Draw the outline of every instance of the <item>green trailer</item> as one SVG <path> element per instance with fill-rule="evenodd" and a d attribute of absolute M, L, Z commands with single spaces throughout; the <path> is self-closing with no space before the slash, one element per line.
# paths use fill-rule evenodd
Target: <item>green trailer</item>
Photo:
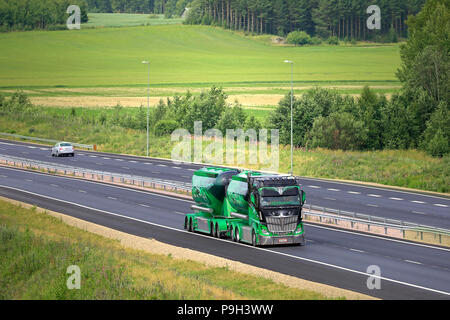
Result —
<path fill-rule="evenodd" d="M 242 171 L 235 169 L 209 167 L 200 169 L 194 173 L 192 181 L 192 197 L 196 204 L 191 207 L 194 213 L 186 214 L 184 228 L 191 232 L 205 233 L 218 238 L 229 238 L 237 242 L 244 242 L 256 246 L 290 244 L 305 245 L 304 229 L 302 221 L 302 207 L 305 201 L 305 194 L 300 185 L 300 181 L 298 177 L 268 174 L 252 171 Z"/>

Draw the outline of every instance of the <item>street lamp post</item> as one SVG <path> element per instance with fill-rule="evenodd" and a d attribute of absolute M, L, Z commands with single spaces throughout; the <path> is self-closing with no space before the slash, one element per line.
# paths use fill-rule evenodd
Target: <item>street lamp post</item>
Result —
<path fill-rule="evenodd" d="M 291 64 L 291 133 L 290 137 L 291 147 L 291 163 L 290 174 L 293 175 L 293 66 L 294 62 L 289 60 L 286 60 L 283 62 Z"/>
<path fill-rule="evenodd" d="M 147 64 L 148 66 L 148 80 L 147 99 L 147 145 L 146 152 L 147 158 L 149 155 L 149 103 L 150 85 L 150 62 L 148 61 L 142 61 L 143 64 Z"/>

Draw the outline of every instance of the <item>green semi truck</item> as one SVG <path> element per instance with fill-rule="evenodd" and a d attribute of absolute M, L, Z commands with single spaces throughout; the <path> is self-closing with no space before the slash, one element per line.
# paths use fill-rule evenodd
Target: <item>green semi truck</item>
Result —
<path fill-rule="evenodd" d="M 305 245 L 304 229 L 302 221 L 302 207 L 305 201 L 305 194 L 300 185 L 299 177 L 277 175 L 251 171 L 213 167 L 207 167 L 195 172 L 192 179 L 192 195 L 196 204 L 191 207 L 194 212 L 186 215 L 184 226 L 188 231 L 206 233 L 218 238 L 230 238 L 236 242 L 244 242 L 256 246 L 290 244 Z"/>

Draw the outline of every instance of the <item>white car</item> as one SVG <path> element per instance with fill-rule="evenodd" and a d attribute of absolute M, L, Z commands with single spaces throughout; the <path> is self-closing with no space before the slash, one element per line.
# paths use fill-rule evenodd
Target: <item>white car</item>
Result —
<path fill-rule="evenodd" d="M 56 146 L 52 147 L 51 155 L 54 156 L 59 157 L 60 155 L 74 156 L 74 149 L 72 145 L 70 143 L 66 142 L 61 142 L 56 144 L 54 145 Z"/>

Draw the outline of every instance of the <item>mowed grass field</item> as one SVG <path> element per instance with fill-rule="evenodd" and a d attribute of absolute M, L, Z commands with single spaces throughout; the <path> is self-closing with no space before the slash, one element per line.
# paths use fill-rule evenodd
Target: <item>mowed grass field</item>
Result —
<path fill-rule="evenodd" d="M 122 27 L 131 26 L 148 25 L 171 24 L 179 24 L 184 20 L 180 18 L 168 19 L 164 18 L 164 15 L 137 14 L 117 13 L 88 13 L 89 21 L 86 23 L 82 24 L 82 28 L 85 27 Z"/>
<path fill-rule="evenodd" d="M 293 47 L 272 46 L 230 31 L 206 26 L 190 26 L 177 24 L 115 28 L 101 28 L 66 31 L 39 31 L 6 33 L 0 34 L 0 89 L 62 87 L 145 88 L 147 84 L 147 65 L 142 65 L 142 60 L 150 60 L 150 80 L 152 88 L 179 87 L 187 88 L 208 87 L 214 84 L 230 87 L 259 87 L 288 86 L 290 79 L 290 66 L 282 61 L 289 59 L 295 61 L 294 78 L 296 84 L 325 85 L 359 84 L 399 86 L 394 74 L 400 63 L 399 46 L 352 47 L 342 46 Z"/>

